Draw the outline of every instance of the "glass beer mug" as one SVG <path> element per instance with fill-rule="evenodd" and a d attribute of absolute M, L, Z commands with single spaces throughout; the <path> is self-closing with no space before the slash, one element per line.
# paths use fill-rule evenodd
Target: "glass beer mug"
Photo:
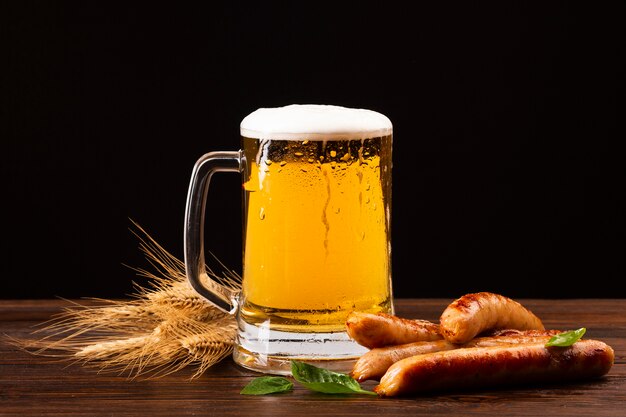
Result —
<path fill-rule="evenodd" d="M 348 372 L 357 357 L 367 351 L 347 336 L 345 325 L 346 316 L 352 311 L 393 313 L 390 228 L 392 147 L 392 125 L 388 118 L 374 111 L 322 105 L 292 105 L 287 107 L 258 109 L 241 121 L 241 151 L 208 152 L 198 160 L 192 173 L 185 213 L 185 262 L 188 280 L 196 291 L 223 311 L 237 315 L 238 334 L 233 356 L 235 362 L 246 368 L 266 373 L 290 374 L 290 360 L 298 360 L 342 372 Z M 241 291 L 235 291 L 211 280 L 205 271 L 203 240 L 204 212 L 211 175 L 220 171 L 240 172 L 243 178 L 243 278 Z"/>

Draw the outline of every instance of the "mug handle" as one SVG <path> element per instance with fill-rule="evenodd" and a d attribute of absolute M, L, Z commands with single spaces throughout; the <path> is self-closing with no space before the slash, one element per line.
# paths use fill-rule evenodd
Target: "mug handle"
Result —
<path fill-rule="evenodd" d="M 210 278 L 206 271 L 204 249 L 204 225 L 206 202 L 210 181 L 213 174 L 217 172 L 242 172 L 243 166 L 243 151 L 219 151 L 208 153 L 199 158 L 193 169 L 186 202 L 184 233 L 184 248 L 186 275 L 190 284 L 198 293 L 224 312 L 234 314 L 237 309 L 237 298 L 239 291 L 228 288 Z"/>

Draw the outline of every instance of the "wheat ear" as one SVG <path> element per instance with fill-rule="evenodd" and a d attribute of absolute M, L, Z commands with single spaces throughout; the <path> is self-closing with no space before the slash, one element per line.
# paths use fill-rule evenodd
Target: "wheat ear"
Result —
<path fill-rule="evenodd" d="M 84 305 L 74 302 L 62 312 L 40 326 L 33 334 L 40 335 L 40 339 L 10 339 L 10 343 L 33 354 L 51 356 L 96 367 L 100 370 L 123 373 L 132 378 L 152 378 L 166 375 L 193 364 L 198 366 L 192 378 L 198 377 L 210 367 L 231 354 L 236 334 L 236 323 L 232 316 L 219 310 L 196 293 L 187 282 L 184 263 L 163 248 L 140 226 L 132 221 L 138 231 L 130 229 L 140 241 L 140 248 L 155 271 L 133 268 L 139 275 L 149 279 L 150 284 L 146 287 L 135 285 L 137 292 L 131 300 L 119 301 L 100 299 L 90 299 L 97 305 Z M 220 276 L 207 267 L 207 274 L 223 285 L 235 290 L 241 289 L 240 276 L 220 263 L 225 272 Z"/>

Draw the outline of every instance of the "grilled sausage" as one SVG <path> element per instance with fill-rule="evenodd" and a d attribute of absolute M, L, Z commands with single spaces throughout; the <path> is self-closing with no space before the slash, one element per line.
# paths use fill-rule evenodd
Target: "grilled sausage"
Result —
<path fill-rule="evenodd" d="M 453 343 L 465 343 L 485 331 L 497 329 L 544 330 L 544 326 L 539 318 L 519 303 L 502 295 L 486 292 L 478 292 L 464 295 L 453 302 L 445 309 L 440 318 L 440 331 L 444 338 Z"/>
<path fill-rule="evenodd" d="M 551 336 L 561 332 L 557 330 L 543 331 L 519 331 L 515 330 L 514 333 L 496 336 L 476 338 L 462 345 L 452 343 L 445 340 L 441 340 L 428 342 L 417 342 L 406 344 L 372 349 L 360 357 L 354 365 L 351 375 L 360 382 L 371 379 L 378 379 L 383 376 L 389 367 L 394 363 L 405 358 L 417 355 L 460 348 L 496 346 L 506 344 L 517 344 L 539 342 L 546 343 Z"/>
<path fill-rule="evenodd" d="M 545 343 L 554 335 L 561 332 L 556 330 L 544 331 L 519 331 L 515 330 L 514 333 L 507 335 L 476 338 L 462 345 L 455 344 L 444 340 L 425 342 L 416 342 L 408 344 L 372 349 L 364 354 L 357 360 L 352 369 L 351 376 L 360 382 L 372 379 L 380 379 L 391 365 L 396 362 L 409 357 L 422 354 L 468 347 L 478 347 L 495 346 L 505 344 L 517 344 L 539 342 Z"/>
<path fill-rule="evenodd" d="M 381 396 L 396 396 L 411 393 L 449 389 L 462 389 L 495 386 L 518 383 L 537 383 L 580 380 L 602 376 L 609 372 L 614 360 L 614 352 L 611 347 L 600 341 L 588 339 L 578 341 L 569 347 L 545 347 L 545 343 L 521 344 L 513 344 L 502 346 L 465 348 L 413 356 L 397 362 L 390 367 L 374 390 Z"/>
<path fill-rule="evenodd" d="M 391 365 L 401 360 L 412 356 L 454 349 L 460 346 L 444 340 L 437 340 L 435 341 L 417 342 L 406 344 L 389 346 L 385 347 L 372 349 L 361 356 L 354 365 L 350 375 L 358 381 L 361 382 L 372 379 L 380 379 Z"/>
<path fill-rule="evenodd" d="M 425 320 L 410 320 L 383 313 L 376 314 L 359 312 L 351 312 L 348 316 L 346 322 L 347 332 L 351 338 L 361 345 L 368 348 L 376 348 L 391 345 L 396 345 L 420 341 L 429 341 L 442 339 L 439 329 L 439 325 Z"/>

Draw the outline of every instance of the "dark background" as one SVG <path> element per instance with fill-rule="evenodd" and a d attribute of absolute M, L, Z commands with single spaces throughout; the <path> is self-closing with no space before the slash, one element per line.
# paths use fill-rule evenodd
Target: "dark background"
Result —
<path fill-rule="evenodd" d="M 12 2 L 2 3 L 1 114 L 2 242 L 0 264 L 1 298 L 80 297 L 120 297 L 133 292 L 132 281 L 146 283 L 126 266 L 150 268 L 129 228 L 133 218 L 170 252 L 182 259 L 184 206 L 192 165 L 205 151 L 238 149 L 240 119 L 257 108 L 299 103 L 318 103 L 367 108 L 384 113 L 394 122 L 393 217 L 393 276 L 395 297 L 455 297 L 482 289 L 516 297 L 624 297 L 624 155 L 617 147 L 624 139 L 625 14 L 624 2 L 411 2 L 358 4 L 303 2 L 209 3 L 169 2 L 167 6 L 132 2 Z M 230 268 L 241 271 L 241 188 L 238 174 L 223 174 L 211 184 L 209 216 L 221 216 L 207 228 L 207 247 Z"/>

